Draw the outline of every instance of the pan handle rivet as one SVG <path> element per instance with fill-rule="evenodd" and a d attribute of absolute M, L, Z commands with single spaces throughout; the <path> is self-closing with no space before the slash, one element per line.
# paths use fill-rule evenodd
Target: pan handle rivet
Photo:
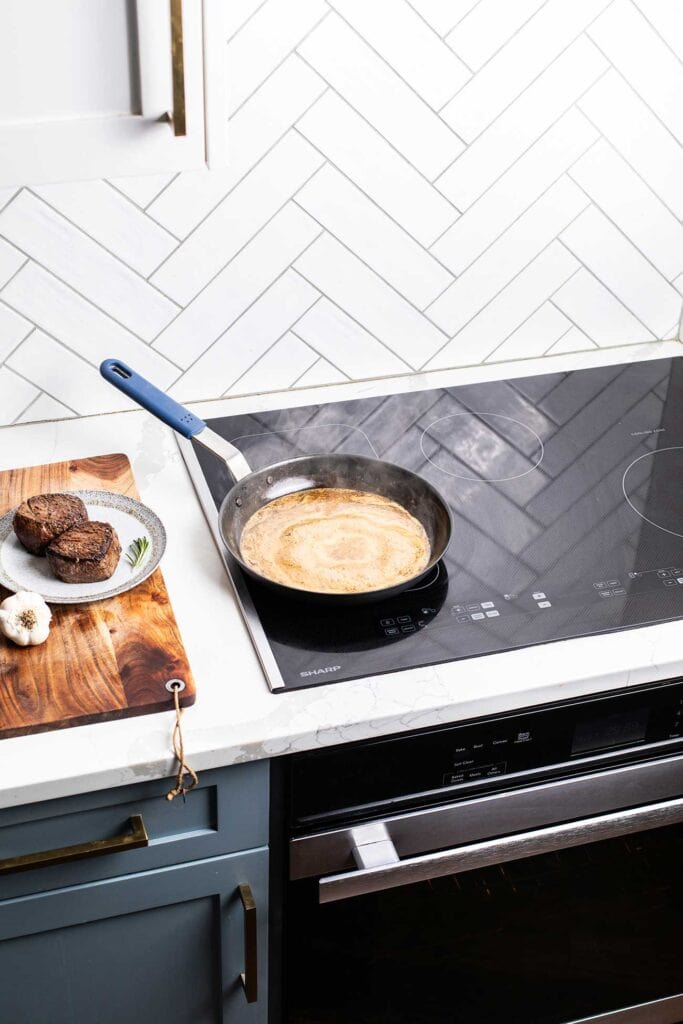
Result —
<path fill-rule="evenodd" d="M 272 475 L 270 475 L 266 478 L 267 480 L 267 482 L 269 485 L 273 483 L 273 479 L 274 479 Z"/>
<path fill-rule="evenodd" d="M 241 507 L 242 505 L 242 500 L 241 498 L 237 498 L 235 501 L 235 503 L 237 507 Z"/>
<path fill-rule="evenodd" d="M 176 690 L 182 692 L 186 688 L 186 684 L 183 680 L 176 678 L 172 678 L 167 681 L 164 685 L 167 690 L 172 693 Z"/>

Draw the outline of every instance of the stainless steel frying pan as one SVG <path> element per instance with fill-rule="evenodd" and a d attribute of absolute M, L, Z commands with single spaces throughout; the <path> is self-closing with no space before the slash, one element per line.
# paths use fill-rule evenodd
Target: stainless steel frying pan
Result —
<path fill-rule="evenodd" d="M 384 599 L 412 586 L 425 577 L 444 554 L 451 538 L 452 522 L 449 507 L 436 489 L 419 475 L 391 463 L 355 455 L 325 454 L 305 456 L 278 463 L 254 472 L 239 450 L 207 426 L 205 422 L 161 391 L 119 359 L 107 359 L 99 366 L 102 377 L 185 438 L 193 438 L 224 461 L 235 483 L 225 496 L 218 513 L 220 534 L 227 549 L 246 574 L 285 596 L 308 596 L 320 601 L 349 604 Z M 256 572 L 243 560 L 240 549 L 240 540 L 244 526 L 254 512 L 277 497 L 314 488 L 346 488 L 376 493 L 399 503 L 422 523 L 431 545 L 429 564 L 416 576 L 391 587 L 349 594 L 334 594 L 294 588 L 274 582 Z"/>

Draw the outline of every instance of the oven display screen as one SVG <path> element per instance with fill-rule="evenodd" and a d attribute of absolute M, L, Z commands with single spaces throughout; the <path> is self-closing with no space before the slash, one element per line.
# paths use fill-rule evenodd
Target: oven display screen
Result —
<path fill-rule="evenodd" d="M 650 711 L 648 707 L 626 712 L 619 712 L 599 718 L 592 718 L 578 724 L 575 730 L 571 751 L 572 755 L 597 750 L 636 743 L 645 739 Z"/>

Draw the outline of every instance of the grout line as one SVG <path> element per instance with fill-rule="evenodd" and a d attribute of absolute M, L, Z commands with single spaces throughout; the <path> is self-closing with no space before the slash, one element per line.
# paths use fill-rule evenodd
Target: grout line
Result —
<path fill-rule="evenodd" d="M 664 129 L 677 145 L 677 147 L 681 147 L 681 142 L 648 102 L 627 78 L 622 73 L 617 66 L 610 62 L 610 69 L 614 71 L 631 92 L 640 100 L 650 113 Z M 592 43 L 596 47 L 605 59 L 610 60 L 595 40 L 590 35 L 589 37 Z"/>
<path fill-rule="evenodd" d="M 25 259 L 17 269 L 2 285 L 0 289 L 0 296 L 6 304 L 12 308 L 11 305 L 3 295 L 4 290 L 27 265 L 32 260 L 21 250 L 17 250 L 26 257 Z M 3 240 L 10 241 L 4 237 L 6 236 L 0 236 Z M 16 309 L 15 312 L 20 313 Z"/>
<path fill-rule="evenodd" d="M 306 213 L 326 232 L 344 247 L 387 285 L 393 289 L 399 297 L 412 306 L 418 312 L 424 316 L 424 309 L 435 301 L 435 296 L 429 299 L 424 308 L 419 306 L 402 292 L 398 290 L 397 286 L 388 281 L 378 269 L 369 263 L 354 249 L 338 235 L 336 231 L 322 221 L 297 199 L 298 192 L 290 200 Z M 432 257 L 437 264 L 448 273 L 450 279 L 444 287 L 447 288 L 454 283 L 455 275 L 450 271 L 436 258 Z M 429 250 L 421 249 L 421 254 L 431 257 Z M 442 293 L 443 289 L 438 294 Z"/>
<path fill-rule="evenodd" d="M 549 0 L 545 0 L 536 10 L 526 18 L 510 36 L 506 38 L 498 48 L 489 55 L 481 66 L 472 72 L 474 76 L 478 75 L 481 70 L 510 44 L 511 41 L 546 7 Z M 449 42 L 447 44 L 462 61 L 462 57 L 453 48 Z M 465 20 L 473 11 L 469 11 L 458 24 Z M 456 26 L 454 26 L 447 34 L 449 36 Z M 478 3 L 475 7 L 480 5 Z"/>
<path fill-rule="evenodd" d="M 318 169 L 313 177 L 323 172 L 328 165 L 338 173 L 374 207 L 422 250 L 422 252 L 432 259 L 444 269 L 451 278 L 455 279 L 455 274 L 433 253 L 427 245 L 416 238 L 397 220 L 363 189 L 346 173 L 326 157 L 324 153 L 315 145 L 311 144 L 321 155 L 326 163 Z M 302 206 L 296 198 L 308 182 L 307 182 L 293 194 L 292 198 L 298 205 Z M 302 134 L 302 138 L 306 138 L 297 127 L 292 130 Z M 306 212 L 313 217 L 307 209 L 303 207 Z M 331 229 L 325 228 L 332 233 Z"/>
<path fill-rule="evenodd" d="M 125 262 L 121 257 L 117 255 L 102 242 L 73 221 L 67 216 L 36 193 L 29 187 L 25 187 L 24 191 L 31 195 L 35 200 L 43 205 L 55 215 L 61 218 L 75 230 L 91 241 L 105 252 L 130 274 L 134 275 L 140 283 L 149 285 L 156 294 L 177 306 L 177 304 L 152 284 L 146 280 L 143 275 Z"/>
<path fill-rule="evenodd" d="M 551 131 L 555 129 L 567 114 L 575 107 L 575 103 L 573 103 L 565 110 L 546 128 L 530 144 L 522 153 L 518 155 L 508 167 L 478 195 L 476 199 L 467 206 L 462 214 L 462 217 L 455 221 L 429 246 L 429 252 L 452 227 L 476 208 L 477 204 L 493 190 L 507 175 L 511 173 L 524 158 L 530 155 L 532 151 Z M 538 201 L 563 175 L 568 173 L 569 168 L 585 156 L 588 151 L 600 141 L 600 137 L 592 141 L 580 155 L 574 160 L 538 195 L 532 201 L 525 209 L 521 211 L 501 234 L 498 239 Z M 472 265 L 479 257 L 478 255 L 468 266 Z M 599 130 L 593 125 L 591 126 L 600 134 Z M 592 88 L 595 83 L 587 88 Z M 485 248 L 479 255 L 486 251 Z M 581 116 L 585 116 L 580 110 Z M 486 248 L 490 247 L 491 243 Z"/>
<path fill-rule="evenodd" d="M 559 113 L 553 122 L 541 131 L 540 135 L 534 138 L 524 150 L 505 168 L 501 172 L 469 205 L 464 208 L 463 215 L 471 209 L 480 198 L 484 195 L 508 173 L 523 157 L 527 155 L 540 139 L 544 137 L 571 109 L 577 106 L 587 93 L 595 87 L 601 79 L 607 75 L 612 68 L 608 67 L 598 74 L 596 78 L 564 108 Z M 433 183 L 434 187 L 447 199 L 447 195 L 439 184 L 439 180 L 443 177 L 464 153 L 452 162 Z M 473 142 L 469 144 L 467 152 L 475 142 L 482 138 L 485 134 L 502 116 L 505 111 L 501 111 L 480 134 Z M 522 92 L 517 99 L 521 99 Z M 512 104 L 507 109 L 511 108 Z"/>
<path fill-rule="evenodd" d="M 605 217 L 622 236 L 640 255 L 651 267 L 659 277 L 675 291 L 671 282 L 649 257 L 614 219 L 610 215 L 590 193 L 568 172 L 568 176 L 589 200 L 591 205 L 598 210 Z M 679 276 L 682 271 L 677 271 L 675 277 Z"/>
<path fill-rule="evenodd" d="M 151 200 L 148 201 L 144 207 L 144 212 L 151 216 L 148 211 L 150 206 L 176 181 L 176 179 L 180 177 L 182 172 L 179 171 L 172 175 L 170 179 Z M 161 222 L 157 221 L 155 222 L 159 223 Z M 166 230 L 170 230 L 167 227 Z"/>
<path fill-rule="evenodd" d="M 469 71 L 471 75 L 474 75 L 472 68 L 466 63 L 460 55 L 456 53 L 446 41 L 445 36 L 442 37 L 438 32 L 414 5 L 413 0 L 405 0 L 406 6 L 410 7 L 414 13 L 424 24 L 440 43 L 446 47 L 463 65 Z M 448 35 L 452 29 L 445 34 Z"/>
<path fill-rule="evenodd" d="M 429 312 L 429 308 L 442 298 L 442 297 L 459 279 L 458 275 L 454 275 L 454 279 L 443 288 L 435 297 L 432 301 L 425 309 L 423 312 L 426 317 L 432 322 L 434 322 L 433 317 Z"/>
<path fill-rule="evenodd" d="M 308 345 L 315 357 L 313 363 L 305 370 L 300 374 L 290 386 L 292 389 L 296 388 L 299 383 L 304 376 L 319 363 L 323 361 L 322 357 L 319 356 L 315 349 Z M 307 344 L 300 337 L 299 339 L 303 344 Z M 300 336 L 296 335 L 294 336 L 298 337 Z"/>
<path fill-rule="evenodd" d="M 232 392 L 233 389 L 243 380 L 250 370 L 254 369 L 283 339 L 291 331 L 288 329 L 263 351 L 257 360 L 234 380 L 226 391 L 219 397 L 223 398 L 236 397 L 237 395 L 266 393 L 261 391 L 251 392 Z M 314 364 L 312 363 L 298 376 L 302 376 Z M 297 336 L 297 340 L 302 342 L 306 348 L 311 348 Z M 313 357 L 313 362 L 316 361 L 317 354 L 311 350 Z M 288 390 L 293 386 L 290 382 L 284 389 Z"/>
<path fill-rule="evenodd" d="M 678 54 L 673 49 L 665 37 L 659 30 L 647 15 L 640 5 L 639 0 L 634 0 L 634 5 L 639 13 L 662 43 L 666 46 L 679 64 L 683 64 L 683 62 Z"/>
<path fill-rule="evenodd" d="M 508 281 L 464 324 L 453 334 L 445 344 L 426 361 L 420 369 L 424 371 L 428 363 L 432 361 L 440 352 L 456 338 L 478 317 L 505 291 L 512 285 L 514 281 L 548 250 L 554 243 L 559 241 L 559 236 L 555 236 L 522 267 L 516 272 L 512 278 Z M 562 230 L 564 230 L 585 211 L 581 210 Z M 573 269 L 571 276 L 581 267 Z M 576 258 L 572 252 L 572 257 Z"/>
<path fill-rule="evenodd" d="M 11 194 L 0 206 L 0 211 L 4 210 L 7 207 L 11 204 L 21 190 L 21 186 L 12 186 L 8 186 L 8 190 L 11 192 L 12 188 L 16 187 L 16 191 Z"/>
<path fill-rule="evenodd" d="M 183 376 L 189 372 L 224 336 L 230 329 L 242 319 L 263 296 L 269 290 L 289 271 L 293 269 L 293 264 L 290 263 L 271 281 L 261 290 L 258 294 L 241 312 L 222 328 L 219 334 L 183 371 Z M 297 259 L 322 235 L 322 230 L 307 244 L 295 258 Z"/>
<path fill-rule="evenodd" d="M 454 29 L 458 25 L 468 17 L 470 13 L 478 7 L 482 0 L 476 0 L 472 7 L 447 30 L 443 37 L 445 41 L 445 39 Z"/>
<path fill-rule="evenodd" d="M 71 291 L 87 304 L 91 306 L 114 324 L 124 330 L 135 341 L 145 348 L 151 349 L 151 345 L 130 329 L 120 322 L 111 314 L 106 312 L 68 283 L 62 279 L 38 260 L 32 257 L 28 257 L 19 271 L 29 263 L 34 264 L 49 276 L 56 280 L 69 291 Z M 44 327 L 41 323 L 37 323 L 24 312 L 21 308 L 16 306 L 4 293 L 6 284 L 0 292 L 0 300 L 16 313 L 24 318 L 36 328 L 51 336 L 50 329 Z M 182 368 L 166 356 L 152 349 L 157 355 L 180 372 L 182 372 Z M 23 250 L 18 250 L 24 254 Z"/>
<path fill-rule="evenodd" d="M 6 369 L 38 390 L 39 394 L 35 398 L 40 397 L 40 393 L 43 392 L 73 413 L 77 418 L 80 414 L 65 402 L 54 395 L 43 386 L 39 386 L 36 382 L 32 381 L 19 371 L 11 367 L 7 366 Z M 25 410 L 24 409 L 20 415 L 22 415 Z"/>
<path fill-rule="evenodd" d="M 641 324 L 641 326 L 652 336 L 645 342 L 637 342 L 641 344 L 658 340 L 655 334 L 640 318 L 634 311 L 630 309 L 608 285 L 586 264 L 574 253 L 568 243 L 563 239 L 558 237 L 558 241 L 581 263 L 581 268 L 592 276 L 619 304 L 623 308 Z"/>
<path fill-rule="evenodd" d="M 551 295 L 547 301 L 564 316 L 565 316 L 570 323 L 570 329 L 573 327 L 580 331 L 583 335 L 597 347 L 602 349 L 602 346 L 582 327 L 576 321 L 572 316 L 559 306 L 555 298 L 556 295 L 567 282 L 563 282 L 565 283 Z M 575 272 L 578 273 L 583 268 L 580 268 Z"/>
<path fill-rule="evenodd" d="M 482 362 L 487 363 L 496 352 L 521 328 L 539 312 L 541 308 L 549 302 L 549 297 L 547 294 L 532 311 L 503 338 L 484 358 Z M 578 268 L 569 276 L 571 277 L 578 272 Z M 571 328 L 571 324 L 563 333 Z M 563 282 L 563 286 L 570 277 Z"/>
<path fill-rule="evenodd" d="M 518 213 L 514 219 L 506 225 L 499 235 L 490 242 L 464 267 L 457 272 L 452 270 L 450 271 L 456 279 L 460 279 L 470 268 L 474 267 L 483 256 L 491 249 L 524 217 L 531 212 L 538 202 L 548 194 L 561 180 L 567 174 L 569 170 L 565 169 L 544 188 L 542 192 L 535 196 L 530 204 Z M 464 217 L 475 208 L 478 199 L 468 209 Z M 581 158 L 595 143 L 594 141 L 576 160 Z M 450 227 L 460 222 L 461 218 Z"/>
<path fill-rule="evenodd" d="M 294 199 L 290 200 L 321 227 L 322 231 L 326 233 L 332 238 L 356 260 L 381 281 L 404 303 L 412 309 L 422 318 L 426 318 L 428 322 L 426 326 L 432 327 L 446 337 L 445 332 L 434 323 L 427 315 L 424 310 L 420 309 L 414 302 L 405 296 L 393 285 L 388 281 L 374 268 L 331 231 L 322 224 Z M 319 285 L 314 286 L 320 290 Z M 434 300 L 430 300 L 430 306 Z"/>
<path fill-rule="evenodd" d="M 463 324 L 449 340 L 450 342 L 456 337 L 499 296 L 511 285 L 513 281 L 548 249 L 555 241 L 559 241 L 559 233 L 545 245 L 500 288 L 470 319 Z M 586 206 L 562 227 L 561 232 L 566 231 L 569 226 L 583 214 L 590 204 Z M 435 353 L 430 359 L 439 354 Z M 428 309 L 425 314 L 429 316 Z M 572 253 L 575 259 L 578 258 Z M 580 264 L 583 262 L 578 260 Z"/>
<path fill-rule="evenodd" d="M 232 381 L 226 390 L 222 392 L 221 397 L 226 397 L 229 391 L 253 369 L 268 353 L 272 351 L 275 347 L 285 336 L 299 321 L 319 300 L 319 295 L 311 301 L 311 302 L 303 312 L 262 351 L 252 363 Z"/>
<path fill-rule="evenodd" d="M 332 86 L 327 83 L 330 91 L 332 92 L 352 110 L 362 120 L 371 128 L 373 132 L 377 135 L 406 163 L 429 185 L 434 187 L 434 182 L 427 177 L 425 173 L 421 170 L 401 151 L 387 138 L 378 129 L 364 114 Z M 296 51 L 298 56 L 306 63 L 309 68 L 321 77 L 322 77 L 315 67 L 300 53 Z M 437 176 L 438 177 L 445 172 L 441 171 Z"/>
<path fill-rule="evenodd" d="M 108 179 L 100 179 L 104 185 L 120 196 L 125 203 L 131 206 L 135 213 L 144 220 L 148 220 L 152 222 L 152 226 L 162 231 L 175 241 L 180 243 L 181 239 L 167 228 L 149 216 L 145 216 L 146 210 L 139 205 Z M 52 203 L 47 203 L 54 209 L 63 216 L 65 216 L 58 207 L 52 207 Z M 126 263 L 129 269 L 133 269 L 130 265 Z"/>
<path fill-rule="evenodd" d="M 239 32 L 251 21 L 261 8 L 265 6 L 267 0 L 262 0 L 257 6 L 239 26 L 229 35 L 225 41 L 225 45 L 238 35 Z"/>
<path fill-rule="evenodd" d="M 235 260 L 265 229 L 284 209 L 292 200 L 288 197 L 284 202 L 253 235 L 249 238 L 207 282 L 202 287 L 189 301 L 185 306 L 180 309 L 178 313 L 155 337 L 150 343 L 150 345 L 155 351 L 159 351 L 155 347 L 157 343 L 162 336 L 186 311 L 190 309 L 197 300 L 208 288 Z M 316 168 L 316 171 L 313 172 L 306 181 L 310 180 L 320 168 Z M 184 368 L 185 373 L 197 360 L 194 360 L 188 367 Z M 273 280 L 277 280 L 285 272 L 283 271 Z M 227 328 L 226 326 L 221 332 L 221 336 Z M 301 254 L 299 253 L 294 259 L 298 259 Z M 240 313 L 237 319 L 244 314 Z M 209 346 L 203 351 L 208 351 Z M 201 358 L 202 353 L 197 358 L 197 359 Z M 313 221 L 315 218 L 309 218 Z M 250 308 L 250 306 L 245 308 Z M 236 321 L 231 321 L 232 323 Z"/>
<path fill-rule="evenodd" d="M 324 161 L 336 170 L 353 185 L 359 191 L 423 249 L 428 252 L 433 242 L 427 243 L 415 238 L 400 221 L 399 221 L 381 205 L 380 201 L 369 194 L 334 160 L 299 128 L 298 122 L 293 125 L 291 130 L 298 134 L 321 155 Z M 425 184 L 435 192 L 438 198 L 451 207 L 458 216 L 440 234 L 444 233 L 460 218 L 461 212 L 440 190 L 436 189 L 433 184 L 425 180 Z M 353 112 L 357 114 L 354 108 L 350 108 Z M 380 136 L 385 143 L 384 137 Z M 410 165 L 411 169 L 416 170 Z"/>
<path fill-rule="evenodd" d="M 18 424 L 20 417 L 25 416 L 28 411 L 44 396 L 49 398 L 61 406 L 72 415 L 59 417 L 59 419 L 82 418 L 62 402 L 60 402 L 43 389 L 40 389 L 38 394 L 31 401 L 27 407 L 12 421 L 12 425 Z M 42 423 L 53 422 L 54 416 L 47 419 L 35 419 L 24 421 L 27 423 Z M 97 416 L 102 414 L 93 414 Z"/>
<path fill-rule="evenodd" d="M 486 68 L 488 64 L 492 61 L 499 52 L 512 42 L 513 39 L 521 32 L 524 27 L 546 7 L 550 0 L 544 0 L 540 7 L 521 25 L 515 30 L 511 36 L 503 43 L 499 49 L 489 56 L 485 62 L 476 71 L 472 73 L 475 78 L 480 72 Z M 481 0 L 477 0 L 479 1 L 448 31 L 444 37 L 444 41 L 446 40 L 447 36 L 451 34 L 457 26 L 467 19 L 472 12 L 480 5 Z M 468 81 L 461 86 L 439 110 L 440 114 L 460 93 L 469 83 Z M 551 65 L 549 63 L 536 77 L 537 78 Z M 524 91 L 536 80 L 536 78 L 526 85 L 523 91 Z M 551 64 L 557 59 L 558 54 L 551 62 Z M 448 47 L 452 49 L 452 47 L 447 43 Z M 459 56 L 454 49 L 453 51 L 458 56 Z M 514 102 L 517 97 L 510 102 Z"/>
<path fill-rule="evenodd" d="M 99 369 L 99 364 L 92 363 L 84 356 L 73 348 L 67 343 L 58 338 L 48 330 L 46 330 L 39 325 L 35 325 L 34 330 L 23 340 L 26 341 L 37 331 L 49 338 L 53 343 L 63 348 L 87 366 L 90 370 L 94 370 L 97 373 Z M 57 399 L 55 395 L 50 395 L 63 404 L 67 404 L 61 399 Z M 34 381 L 34 386 L 38 386 Z M 46 390 L 42 385 L 39 386 Z"/>
<path fill-rule="evenodd" d="M 4 424 L 7 425 L 13 425 L 17 424 L 19 420 L 38 399 L 42 392 L 39 390 L 38 394 L 33 397 L 29 402 L 27 406 L 23 408 L 11 422 L 11 424 Z M 35 387 L 37 385 L 32 385 Z"/>
<path fill-rule="evenodd" d="M 670 340 L 680 340 L 675 336 L 678 329 L 679 321 L 676 321 L 671 327 L 666 329 L 659 338 L 655 339 L 660 342 L 664 342 Z M 671 336 L 672 332 L 674 336 Z"/>
<path fill-rule="evenodd" d="M 156 274 L 173 258 L 179 253 L 182 247 L 217 210 L 234 190 L 238 186 L 233 186 L 213 209 L 207 213 L 202 219 L 187 235 L 179 247 L 167 256 L 157 267 L 152 273 L 152 275 Z M 207 283 L 208 284 L 218 276 L 246 246 L 257 237 L 260 233 L 270 222 L 287 204 L 291 200 L 291 196 L 288 196 L 277 209 L 242 245 L 210 279 Z M 320 164 L 297 188 L 297 191 L 304 187 L 315 175 L 322 168 Z M 180 306 L 180 313 L 187 309 L 207 285 L 204 285 L 184 306 Z M 283 135 L 267 153 L 273 152 L 273 150 L 284 137 Z M 248 173 L 251 173 L 263 161 L 259 160 L 258 164 L 253 167 Z M 269 154 L 264 154 L 263 160 Z"/>
<path fill-rule="evenodd" d="M 402 82 L 426 109 L 434 117 L 466 148 L 466 142 L 457 132 L 440 117 L 438 109 L 433 107 L 418 91 L 413 85 L 402 76 L 362 33 L 334 6 L 333 11 L 337 16 L 351 31 L 364 44 L 372 51 L 380 62 Z M 454 56 L 459 60 L 458 55 L 451 50 Z"/>
<path fill-rule="evenodd" d="M 620 303 L 626 309 L 652 334 L 656 336 L 656 332 L 610 288 L 598 274 L 593 272 L 592 267 L 574 252 L 570 244 L 561 237 L 570 225 L 566 226 L 557 238 L 586 269 L 590 271 L 593 275 Z M 621 236 L 643 259 L 653 270 L 662 281 L 678 295 L 679 294 L 661 273 L 621 229 L 594 201 L 590 200 L 590 204 L 586 209 L 597 209 Z M 578 188 L 590 199 L 588 193 L 576 182 Z"/>
<path fill-rule="evenodd" d="M 528 316 L 509 332 L 503 340 L 492 350 L 488 353 L 483 362 L 487 362 L 494 353 L 499 350 L 512 335 L 532 318 L 545 304 L 550 302 L 550 297 L 554 292 L 544 296 L 542 301 L 534 308 Z M 569 275 L 555 291 L 564 286 L 581 268 L 579 266 L 569 274 Z M 557 309 L 563 317 L 564 315 L 561 310 Z M 534 358 L 533 355 L 528 358 Z"/>
<path fill-rule="evenodd" d="M 8 350 L 0 361 L 0 366 L 6 365 L 8 360 L 21 346 L 24 342 L 28 340 L 33 333 L 38 329 L 36 325 L 24 317 L 21 317 L 28 323 L 29 328 L 25 335 Z M 6 307 L 12 312 L 16 312 L 9 306 Z"/>
<path fill-rule="evenodd" d="M 218 208 L 231 193 L 254 171 L 274 151 L 277 146 L 293 128 L 293 124 L 287 127 L 268 147 L 240 177 L 230 185 L 228 189 L 212 207 L 205 213 L 201 217 L 181 240 L 181 245 L 185 243 L 196 231 Z M 297 118 L 303 117 L 328 90 L 327 86 L 311 102 Z M 157 223 L 164 227 L 163 223 L 157 220 L 152 213 L 146 210 L 149 216 Z M 160 269 L 162 264 L 161 264 L 149 275 L 152 276 Z M 305 141 L 314 148 L 310 142 L 302 135 Z M 171 253 L 166 259 L 175 254 Z"/>
<path fill-rule="evenodd" d="M 313 350 L 317 354 L 319 358 L 323 359 L 332 366 L 348 380 L 351 379 L 334 361 L 327 356 L 323 356 L 313 343 L 305 339 L 294 330 L 291 332 L 301 341 Z"/>
<path fill-rule="evenodd" d="M 568 326 L 562 333 L 549 347 L 549 348 L 544 351 L 543 356 L 545 356 L 549 354 L 554 346 L 558 344 L 574 327 L 574 326 L 570 320 Z M 549 299 L 545 301 L 554 308 L 561 312 L 555 304 Z M 594 344 L 583 331 L 585 339 L 589 341 L 595 348 Z M 576 350 L 581 352 L 582 349 Z"/>
<path fill-rule="evenodd" d="M 385 349 L 400 362 L 411 372 L 416 372 L 407 361 L 400 356 L 386 343 L 358 319 L 336 302 L 303 274 L 298 268 L 294 267 L 292 269 L 320 293 L 320 299 L 323 299 L 340 312 Z M 310 345 L 312 343 L 299 335 L 300 339 Z M 329 362 L 332 362 L 327 355 L 319 354 Z M 341 372 L 348 376 L 341 368 L 334 366 Z"/>
<path fill-rule="evenodd" d="M 287 52 L 283 58 L 269 71 L 265 78 L 261 80 L 248 96 L 236 107 L 232 110 L 228 110 L 228 122 L 237 115 L 237 114 L 260 89 L 265 82 L 293 55 L 301 56 L 298 52 L 298 47 L 309 38 L 309 37 L 333 12 L 328 9 L 299 40 L 293 48 Z M 321 77 L 318 72 L 316 74 Z"/>
<path fill-rule="evenodd" d="M 578 108 L 587 121 L 592 125 L 599 134 L 600 138 L 596 142 L 604 141 L 613 151 L 632 171 L 665 207 L 680 224 L 681 219 L 662 197 L 659 193 L 655 191 L 650 183 L 630 161 L 625 155 L 602 131 L 581 106 L 578 106 Z"/>

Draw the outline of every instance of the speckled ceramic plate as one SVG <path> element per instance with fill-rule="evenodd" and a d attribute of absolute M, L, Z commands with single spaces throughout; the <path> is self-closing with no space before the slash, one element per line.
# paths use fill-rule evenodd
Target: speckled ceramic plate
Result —
<path fill-rule="evenodd" d="M 53 575 L 45 558 L 31 554 L 23 548 L 13 531 L 14 508 L 0 518 L 0 584 L 12 591 L 28 590 L 40 593 L 49 604 L 72 604 L 103 600 L 125 592 L 145 580 L 158 566 L 166 547 L 166 533 L 162 523 L 156 514 L 140 502 L 128 496 L 112 492 L 93 490 L 79 490 L 71 492 L 81 498 L 87 507 L 90 519 L 108 522 L 115 528 L 121 543 L 122 552 L 118 567 L 110 579 L 98 583 L 68 584 L 58 579 Z M 150 543 L 142 564 L 133 570 L 125 556 L 131 541 L 144 536 Z"/>

